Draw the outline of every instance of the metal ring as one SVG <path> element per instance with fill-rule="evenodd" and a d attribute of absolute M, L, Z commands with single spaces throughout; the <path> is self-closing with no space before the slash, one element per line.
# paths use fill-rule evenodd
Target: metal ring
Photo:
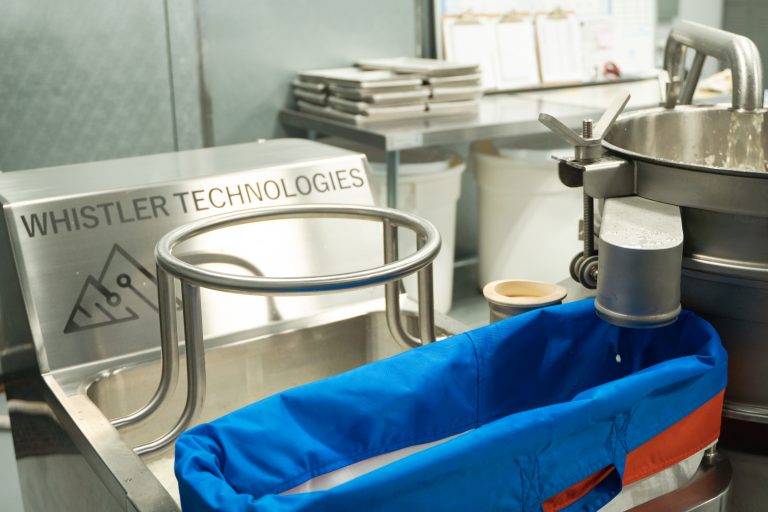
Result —
<path fill-rule="evenodd" d="M 223 291 L 269 294 L 293 294 L 312 292 L 323 292 L 378 285 L 400 279 L 425 267 L 435 259 L 440 248 L 440 238 L 437 229 L 430 223 L 406 212 L 376 207 L 353 205 L 315 204 L 270 207 L 219 215 L 190 223 L 173 230 L 161 238 L 156 247 L 156 258 L 159 265 L 170 274 L 200 286 Z M 346 273 L 321 276 L 301 277 L 260 277 L 229 274 L 202 268 L 179 259 L 172 253 L 175 247 L 185 241 L 214 230 L 237 225 L 268 220 L 307 218 L 353 218 L 375 221 L 388 220 L 396 225 L 411 229 L 426 242 L 414 253 L 402 259 L 379 267 Z"/>
<path fill-rule="evenodd" d="M 161 322 L 161 348 L 162 368 L 161 379 L 155 394 L 148 404 L 130 415 L 115 421 L 116 425 L 123 426 L 142 421 L 159 408 L 174 387 L 178 374 L 178 355 L 174 287 L 171 280 L 174 276 L 181 280 L 184 324 L 184 339 L 187 361 L 187 396 L 183 412 L 171 429 L 157 439 L 133 448 L 140 455 L 157 452 L 172 443 L 195 419 L 204 402 L 206 374 L 202 331 L 200 287 L 265 295 L 337 291 L 351 288 L 385 284 L 385 299 L 388 324 L 395 340 L 407 347 L 419 346 L 434 341 L 434 310 L 432 290 L 432 263 L 440 248 L 440 236 L 434 225 L 413 215 L 396 210 L 364 206 L 324 204 L 271 207 L 222 215 L 194 222 L 176 229 L 161 238 L 155 249 L 159 279 L 167 280 L 168 286 L 158 286 Z M 377 268 L 348 273 L 304 278 L 289 278 L 233 275 L 205 270 L 176 257 L 172 252 L 180 243 L 213 230 L 258 221 L 309 217 L 334 218 L 355 218 L 381 222 L 383 226 L 385 264 Z M 402 326 L 397 281 L 414 272 L 418 272 L 419 340 L 408 334 Z M 397 258 L 397 226 L 409 228 L 417 234 L 417 251 L 403 260 Z"/>

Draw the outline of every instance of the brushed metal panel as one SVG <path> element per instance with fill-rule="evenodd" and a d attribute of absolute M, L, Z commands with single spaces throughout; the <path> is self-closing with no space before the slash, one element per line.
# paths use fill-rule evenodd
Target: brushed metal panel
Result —
<path fill-rule="evenodd" d="M 59 167 L 0 175 L 0 190 L 4 190 L 4 210 L 41 371 L 155 348 L 159 345 L 153 251 L 156 241 L 171 228 L 199 218 L 250 207 L 315 202 L 330 203 L 373 204 L 362 155 L 307 141 L 278 140 L 269 142 L 70 166 L 64 173 Z M 180 250 L 232 253 L 256 265 L 265 275 L 282 276 L 312 275 L 370 268 L 382 263 L 381 230 L 373 224 L 337 219 L 312 221 L 279 221 L 253 226 L 240 226 L 209 234 Z M 253 297 L 227 303 L 221 292 L 211 292 L 203 297 L 209 313 L 204 320 L 207 335 L 216 336 L 267 322 L 266 308 L 262 318 Z M 283 318 L 295 318 L 313 311 L 371 297 L 379 290 L 354 292 L 316 297 L 279 297 L 275 299 Z"/>

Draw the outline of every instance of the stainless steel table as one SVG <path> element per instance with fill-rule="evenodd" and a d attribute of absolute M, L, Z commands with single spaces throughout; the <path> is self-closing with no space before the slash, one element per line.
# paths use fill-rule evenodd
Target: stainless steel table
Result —
<path fill-rule="evenodd" d="M 548 133 L 547 129 L 537 121 L 539 113 L 546 112 L 574 127 L 580 126 L 583 118 L 598 118 L 608 100 L 619 89 L 629 90 L 638 100 L 630 104 L 636 108 L 658 103 L 658 82 L 653 79 L 636 82 L 564 89 L 555 91 L 489 95 L 482 98 L 476 115 L 457 116 L 398 121 L 361 126 L 357 126 L 290 109 L 282 110 L 278 119 L 285 125 L 306 130 L 310 138 L 316 138 L 318 134 L 341 137 L 386 151 L 387 184 L 387 204 L 391 207 L 397 207 L 398 178 L 401 150 L 431 146 L 471 142 L 476 140 L 502 138 Z"/>

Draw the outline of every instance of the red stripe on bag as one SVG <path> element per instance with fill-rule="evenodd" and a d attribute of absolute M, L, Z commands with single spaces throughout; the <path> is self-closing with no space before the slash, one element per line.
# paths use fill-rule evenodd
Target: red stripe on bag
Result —
<path fill-rule="evenodd" d="M 719 438 L 721 423 L 721 416 L 724 394 L 723 390 L 695 411 L 657 435 L 628 454 L 626 461 L 623 484 L 628 485 L 668 468 L 682 461 L 707 447 Z M 584 496 L 607 477 L 615 469 L 611 466 L 601 470 L 578 483 L 550 498 L 542 504 L 544 512 L 557 512 L 571 505 Z"/>

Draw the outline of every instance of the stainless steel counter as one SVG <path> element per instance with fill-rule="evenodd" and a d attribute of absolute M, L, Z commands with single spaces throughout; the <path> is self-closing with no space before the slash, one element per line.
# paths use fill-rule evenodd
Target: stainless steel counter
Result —
<path fill-rule="evenodd" d="M 534 94 L 522 95 L 492 95 L 481 98 L 477 114 L 437 117 L 425 119 L 409 119 L 358 126 L 290 109 L 281 110 L 280 119 L 284 124 L 320 134 L 339 136 L 382 149 L 388 152 L 429 146 L 453 144 L 486 138 L 510 137 L 535 133 L 545 133 L 546 129 L 536 121 L 541 110 L 553 111 L 558 116 L 575 124 L 580 122 L 583 115 L 597 113 L 597 108 L 570 105 L 548 100 L 540 100 Z"/>
<path fill-rule="evenodd" d="M 400 158 L 400 151 L 414 148 L 471 142 L 476 140 L 506 138 L 547 133 L 547 129 L 537 121 L 539 113 L 546 112 L 574 127 L 579 126 L 584 118 L 598 118 L 608 101 L 620 90 L 628 90 L 635 99 L 630 104 L 630 108 L 639 108 L 659 104 L 658 83 L 655 79 L 634 82 L 521 93 L 489 95 L 481 98 L 477 114 L 384 122 L 365 126 L 357 126 L 287 108 L 280 112 L 280 120 L 284 125 L 306 130 L 309 138 L 315 138 L 318 134 L 341 137 L 386 151 L 388 206 L 397 207 L 397 187 Z"/>

